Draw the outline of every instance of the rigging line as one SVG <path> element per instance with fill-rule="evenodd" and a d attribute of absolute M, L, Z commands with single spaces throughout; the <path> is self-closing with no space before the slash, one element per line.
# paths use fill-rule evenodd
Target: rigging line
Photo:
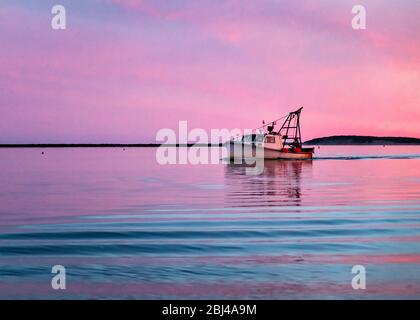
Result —
<path fill-rule="evenodd" d="M 261 129 L 270 125 L 274 122 L 276 122 L 285 118 L 289 116 L 288 114 L 284 116 L 275 120 L 271 121 L 266 124 L 265 124 L 262 126 L 251 130 L 253 131 Z"/>

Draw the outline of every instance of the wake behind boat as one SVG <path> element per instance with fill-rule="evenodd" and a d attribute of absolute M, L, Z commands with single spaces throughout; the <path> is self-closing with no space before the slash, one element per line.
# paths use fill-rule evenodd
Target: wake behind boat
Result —
<path fill-rule="evenodd" d="M 248 134 L 229 141 L 224 144 L 228 152 L 228 159 L 231 160 L 249 158 L 279 159 L 288 160 L 296 159 L 300 160 L 305 159 L 312 159 L 315 148 L 303 148 L 301 139 L 300 118 L 302 108 L 290 113 L 286 116 L 271 122 L 266 125 L 263 121 L 263 126 L 257 129 L 255 133 Z M 276 121 L 286 118 L 278 131 L 275 130 Z"/>

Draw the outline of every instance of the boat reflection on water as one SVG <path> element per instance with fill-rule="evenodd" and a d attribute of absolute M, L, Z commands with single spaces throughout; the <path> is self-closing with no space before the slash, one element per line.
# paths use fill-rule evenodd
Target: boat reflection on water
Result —
<path fill-rule="evenodd" d="M 230 206 L 246 207 L 267 206 L 300 206 L 303 194 L 301 190 L 302 184 L 306 180 L 312 176 L 312 160 L 297 160 L 291 161 L 265 160 L 263 173 L 259 175 L 251 175 L 247 174 L 247 168 L 252 167 L 251 165 L 230 163 L 225 166 L 225 183 L 227 187 L 226 198 L 226 204 Z"/>

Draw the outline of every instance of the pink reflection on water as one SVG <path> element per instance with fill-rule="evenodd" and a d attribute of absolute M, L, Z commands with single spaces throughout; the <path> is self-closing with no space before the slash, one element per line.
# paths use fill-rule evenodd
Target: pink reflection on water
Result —
<path fill-rule="evenodd" d="M 28 218 L 41 216 L 45 218 L 66 217 L 96 214 L 112 214 L 116 211 L 139 213 L 146 206 L 183 205 L 187 204 L 193 207 L 213 207 L 255 205 L 282 205 L 293 199 L 299 206 L 318 205 L 349 205 L 356 206 L 374 201 L 392 201 L 415 200 L 420 199 L 420 159 L 336 160 L 314 160 L 310 166 L 278 162 L 267 162 L 264 175 L 254 177 L 244 176 L 235 168 L 228 168 L 224 165 L 157 165 L 154 148 L 117 149 L 42 149 L 46 154 L 41 155 L 41 149 L 0 149 L 0 164 L 3 169 L 0 182 L 0 198 L 3 212 L 15 212 Z M 420 147 L 323 147 L 318 152 L 320 156 L 324 156 L 360 153 L 365 154 L 420 154 Z M 212 190 L 205 186 L 219 186 Z"/>
<path fill-rule="evenodd" d="M 191 165 L 159 166 L 155 159 L 155 148 L 142 149 L 45 149 L 43 156 L 38 149 L 12 150 L 0 149 L 0 161 L 2 172 L 0 176 L 0 227 L 9 232 L 39 232 L 44 227 L 56 223 L 66 227 L 58 232 L 79 232 L 78 226 L 89 227 L 92 233 L 106 229 L 100 222 L 117 223 L 112 231 L 123 234 L 126 230 L 174 231 L 174 221 L 183 231 L 202 230 L 226 231 L 222 237 L 210 241 L 204 237 L 171 239 L 158 238 L 154 242 L 174 244 L 224 242 L 242 242 L 242 249 L 252 242 L 257 249 L 251 254 L 245 250 L 233 255 L 223 252 L 195 252 L 192 256 L 181 255 L 171 257 L 154 251 L 155 256 L 147 256 L 131 252 L 129 257 L 118 254 L 106 257 L 105 247 L 81 257 L 60 256 L 60 244 L 87 242 L 91 240 L 96 244 L 115 242 L 121 244 L 153 242 L 144 238 L 83 239 L 79 241 L 71 238 L 54 242 L 60 263 L 79 265 L 93 264 L 126 266 L 132 264 L 161 266 L 172 265 L 247 265 L 251 273 L 255 265 L 307 265 L 324 264 L 341 265 L 370 264 L 377 265 L 420 265 L 420 251 L 415 245 L 420 239 L 417 229 L 420 225 L 416 220 L 420 205 L 420 159 L 330 160 L 315 160 L 311 162 L 266 162 L 263 176 L 246 176 L 243 167 L 224 165 Z M 131 283 L 122 285 L 117 283 L 82 283 L 75 281 L 68 293 L 96 296 L 159 296 L 164 294 L 191 297 L 207 295 L 234 297 L 259 295 L 270 296 L 299 295 L 337 292 L 347 296 L 355 293 L 340 283 L 320 283 L 315 281 L 305 285 L 297 283 L 273 284 L 261 283 L 211 284 L 203 282 L 193 283 Z M 342 157 L 348 154 L 420 154 L 420 147 L 339 147 L 323 147 L 317 151 L 319 156 Z M 363 253 L 344 245 L 333 251 L 322 252 L 322 245 L 299 254 L 294 249 L 284 249 L 285 254 L 277 255 L 267 250 L 264 243 L 318 243 L 316 242 L 365 244 Z M 409 285 L 391 282 L 385 277 L 367 292 L 374 295 L 387 294 L 394 296 L 419 294 L 418 282 Z M 25 289 L 28 293 L 52 295 L 49 286 L 24 281 L 26 283 L 0 284 L 0 292 L 25 296 Z M 241 238 L 229 237 L 229 224 L 213 227 L 209 222 L 234 222 L 236 228 L 245 232 L 251 230 L 280 231 L 273 236 L 252 235 Z M 0 263 L 56 264 L 56 257 L 22 256 L 0 257 Z M 305 231 L 304 235 L 293 238 L 281 234 L 282 230 Z M 13 243 L 6 239 L 0 245 L 24 246 L 31 243 L 18 240 Z M 154 222 L 156 229 L 146 223 L 135 227 L 134 222 Z M 281 226 L 270 224 L 271 220 L 283 220 Z M 203 222 L 198 228 L 185 222 Z M 393 247 L 382 246 L 385 242 L 400 245 Z M 347 236 L 340 234 L 342 230 L 352 232 Z M 363 236 L 355 236 L 357 230 L 362 230 Z M 378 247 L 384 252 L 393 251 L 388 254 L 379 254 Z M 310 233 L 316 231 L 329 231 L 324 234 Z M 53 225 L 46 232 L 56 231 Z"/>

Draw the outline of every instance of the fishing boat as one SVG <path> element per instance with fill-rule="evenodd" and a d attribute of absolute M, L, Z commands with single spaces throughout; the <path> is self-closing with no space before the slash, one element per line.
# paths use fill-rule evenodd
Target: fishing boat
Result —
<path fill-rule="evenodd" d="M 263 121 L 263 126 L 254 130 L 253 133 L 247 134 L 230 140 L 225 143 L 228 153 L 228 160 L 251 158 L 255 158 L 293 160 L 313 159 L 314 148 L 304 148 L 302 145 L 300 123 L 300 117 L 303 106 L 299 109 L 294 111 L 283 117 L 276 120 L 272 121 L 267 124 Z M 278 131 L 274 130 L 277 123 L 280 120 L 285 119 L 282 125 Z"/>

